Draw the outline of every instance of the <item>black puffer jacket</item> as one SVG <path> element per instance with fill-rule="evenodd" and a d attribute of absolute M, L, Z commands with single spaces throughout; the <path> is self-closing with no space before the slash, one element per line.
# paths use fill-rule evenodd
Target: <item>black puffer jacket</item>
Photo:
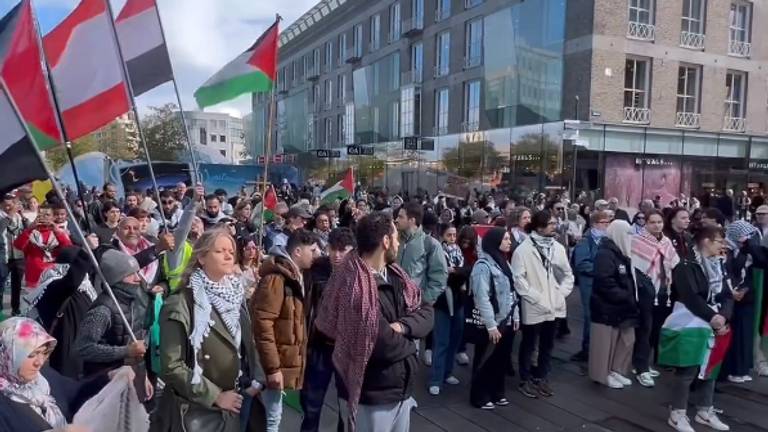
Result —
<path fill-rule="evenodd" d="M 389 283 L 378 282 L 380 313 L 378 336 L 365 371 L 360 400 L 360 404 L 371 405 L 380 405 L 400 402 L 409 398 L 413 392 L 413 386 L 417 375 L 418 361 L 414 340 L 426 337 L 433 327 L 433 307 L 425 303 L 418 309 L 410 313 L 407 312 L 403 291 L 404 282 L 395 276 L 394 271 L 388 271 Z M 390 323 L 400 322 L 404 329 L 404 334 L 397 333 L 390 327 Z M 340 398 L 347 399 L 347 392 L 337 379 Z"/>
<path fill-rule="evenodd" d="M 604 237 L 601 241 L 594 263 L 594 279 L 592 293 L 590 301 L 591 322 L 615 327 L 622 326 L 634 326 L 639 316 L 638 298 L 635 283 L 632 274 L 632 267 L 630 259 L 623 254 L 612 240 Z"/>

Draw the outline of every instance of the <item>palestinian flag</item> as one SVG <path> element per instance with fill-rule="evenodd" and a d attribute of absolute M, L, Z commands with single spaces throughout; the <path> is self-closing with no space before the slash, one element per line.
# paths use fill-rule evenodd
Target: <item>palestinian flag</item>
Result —
<path fill-rule="evenodd" d="M 32 141 L 28 136 L 19 118 L 13 108 L 1 84 L 0 86 L 0 192 L 5 193 L 34 180 L 47 179 L 48 175 L 44 167 Z"/>
<path fill-rule="evenodd" d="M 128 0 L 115 20 L 115 26 L 119 43 L 128 71 L 129 78 L 135 97 L 173 79 L 173 73 L 170 59 L 162 29 L 159 14 L 155 0 Z"/>
<path fill-rule="evenodd" d="M 17 104 L 21 116 L 31 133 L 35 143 L 40 150 L 45 150 L 64 142 L 48 86 L 48 81 L 42 65 L 42 51 L 39 45 L 30 0 L 23 0 L 8 13 L 0 22 L 0 74 L 8 93 Z M 15 167 L 18 172 L 23 172 L 21 168 Z M 5 129 L 0 129 L 0 134 L 4 134 Z"/>
<path fill-rule="evenodd" d="M 264 216 L 265 221 L 270 222 L 274 219 L 274 210 L 276 207 L 278 202 L 276 193 L 273 186 L 270 185 L 264 196 L 263 200 L 263 204 Z"/>
<path fill-rule="evenodd" d="M 703 379 L 709 377 L 712 372 L 716 373 L 723 361 L 730 345 L 730 337 L 720 338 L 718 344 L 710 324 L 695 315 L 680 302 L 675 302 L 673 310 L 662 325 L 659 346 L 659 364 L 677 367 L 684 367 L 701 366 L 699 377 Z"/>
<path fill-rule="evenodd" d="M 278 28 L 279 18 L 255 43 L 254 45 L 224 67 L 205 82 L 194 94 L 196 100 L 200 108 L 211 106 L 237 97 L 247 93 L 272 91 L 276 80 L 278 41 L 279 32 Z"/>
<path fill-rule="evenodd" d="M 320 198 L 321 204 L 332 204 L 339 200 L 343 200 L 349 198 L 354 192 L 355 182 L 352 168 L 350 167 L 347 171 L 344 179 L 322 192 Z"/>
<path fill-rule="evenodd" d="M 753 271 L 753 282 L 754 302 L 756 309 L 754 334 L 759 343 L 755 349 L 761 349 L 764 355 L 768 355 L 768 300 L 765 293 L 765 270 L 755 268 Z"/>

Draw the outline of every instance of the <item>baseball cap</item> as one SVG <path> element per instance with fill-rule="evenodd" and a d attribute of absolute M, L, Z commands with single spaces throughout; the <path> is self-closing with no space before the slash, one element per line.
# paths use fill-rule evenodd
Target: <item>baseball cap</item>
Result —
<path fill-rule="evenodd" d="M 299 206 L 292 206 L 285 217 L 288 218 L 294 218 L 299 217 L 303 219 L 312 219 L 312 214 L 303 207 Z"/>
<path fill-rule="evenodd" d="M 768 214 L 768 205 L 760 205 L 756 210 L 756 214 Z"/>

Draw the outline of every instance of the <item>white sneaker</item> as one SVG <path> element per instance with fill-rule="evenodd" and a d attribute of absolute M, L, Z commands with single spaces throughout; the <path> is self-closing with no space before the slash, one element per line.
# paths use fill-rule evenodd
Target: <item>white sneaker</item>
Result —
<path fill-rule="evenodd" d="M 753 378 L 749 375 L 746 375 L 742 376 L 742 380 L 743 379 L 745 383 L 748 382 L 752 382 L 753 380 Z"/>
<path fill-rule="evenodd" d="M 661 373 L 651 367 L 649 367 L 648 374 L 649 372 L 652 378 L 657 378 L 661 376 Z"/>
<path fill-rule="evenodd" d="M 424 362 L 426 366 L 431 367 L 432 365 L 432 350 L 428 350 L 430 349 L 424 351 Z"/>
<path fill-rule="evenodd" d="M 670 412 L 670 416 L 668 420 L 668 424 L 674 429 L 679 432 L 695 432 L 690 423 L 690 421 L 686 414 L 686 410 L 673 410 Z"/>
<path fill-rule="evenodd" d="M 710 408 L 697 410 L 698 411 L 695 417 L 695 421 L 700 424 L 707 426 L 715 430 L 722 431 L 729 431 L 730 427 L 722 422 L 712 408 L 711 406 Z"/>
<path fill-rule="evenodd" d="M 609 388 L 616 389 L 623 389 L 624 387 L 623 383 L 621 382 L 616 378 L 615 378 L 614 374 L 609 374 L 607 377 L 606 383 Z"/>
<path fill-rule="evenodd" d="M 756 369 L 758 376 L 763 377 L 768 377 L 768 363 L 764 362 L 761 362 Z"/>
<path fill-rule="evenodd" d="M 650 372 L 644 372 L 644 373 L 637 375 L 636 374 L 636 379 L 643 387 L 650 388 L 655 386 L 655 381 L 652 376 Z"/>
<path fill-rule="evenodd" d="M 460 380 L 454 376 L 449 376 L 449 377 L 445 379 L 445 383 L 451 385 L 456 385 L 460 384 Z"/>
<path fill-rule="evenodd" d="M 431 386 L 430 385 L 429 390 L 430 395 L 435 396 L 439 395 L 441 390 L 439 386 Z"/>
<path fill-rule="evenodd" d="M 633 385 L 631 380 L 616 372 L 611 372 L 611 374 L 615 379 L 623 385 L 625 386 L 629 386 Z"/>
<path fill-rule="evenodd" d="M 470 360 L 468 355 L 464 352 L 461 352 L 456 355 L 456 360 L 458 364 L 464 366 L 468 365 Z"/>
<path fill-rule="evenodd" d="M 745 382 L 744 377 L 740 376 L 728 375 L 727 380 L 730 382 L 734 383 L 741 384 Z"/>

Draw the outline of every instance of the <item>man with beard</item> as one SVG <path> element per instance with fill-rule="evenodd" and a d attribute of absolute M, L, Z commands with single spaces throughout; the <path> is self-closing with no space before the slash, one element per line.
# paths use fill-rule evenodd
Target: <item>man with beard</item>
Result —
<path fill-rule="evenodd" d="M 394 432 L 409 431 L 411 410 L 417 404 L 412 397 L 418 362 L 415 340 L 425 337 L 433 327 L 433 306 L 421 303 L 421 289 L 396 263 L 399 243 L 397 230 L 391 217 L 381 212 L 374 212 L 359 220 L 356 229 L 357 251 L 348 256 L 335 270 L 326 288 L 315 323 L 317 330 L 334 341 L 332 358 L 338 378 L 337 386 L 340 397 L 348 402 L 341 410 L 347 415 L 350 427 L 360 432 L 380 430 L 381 425 L 387 425 L 386 430 Z"/>
<path fill-rule="evenodd" d="M 88 210 L 90 216 L 97 226 L 104 223 L 102 207 L 105 202 L 117 202 L 117 186 L 111 183 L 106 183 L 103 188 L 103 192 L 99 198 L 91 203 Z"/>
<path fill-rule="evenodd" d="M 318 308 L 332 271 L 340 266 L 344 259 L 356 246 L 356 240 L 353 232 L 348 228 L 338 228 L 331 231 L 328 237 L 326 255 L 315 260 L 310 271 L 312 283 L 308 296 L 309 300 L 309 307 L 307 325 L 308 338 L 307 361 L 304 377 L 304 384 L 300 394 L 302 409 L 304 416 L 301 427 L 302 432 L 318 431 L 323 404 L 326 392 L 333 375 L 332 355 L 333 351 L 333 341 L 326 337 L 315 328 L 314 323 Z"/>
<path fill-rule="evenodd" d="M 234 221 L 222 211 L 222 203 L 219 197 L 215 195 L 209 195 L 205 197 L 205 208 L 203 214 L 200 216 L 203 221 L 206 230 L 215 226 L 223 222 Z"/>
<path fill-rule="evenodd" d="M 163 190 L 160 194 L 160 205 L 164 226 L 171 230 L 175 230 L 178 225 L 183 212 L 180 207 L 179 202 L 174 197 L 171 191 Z"/>

